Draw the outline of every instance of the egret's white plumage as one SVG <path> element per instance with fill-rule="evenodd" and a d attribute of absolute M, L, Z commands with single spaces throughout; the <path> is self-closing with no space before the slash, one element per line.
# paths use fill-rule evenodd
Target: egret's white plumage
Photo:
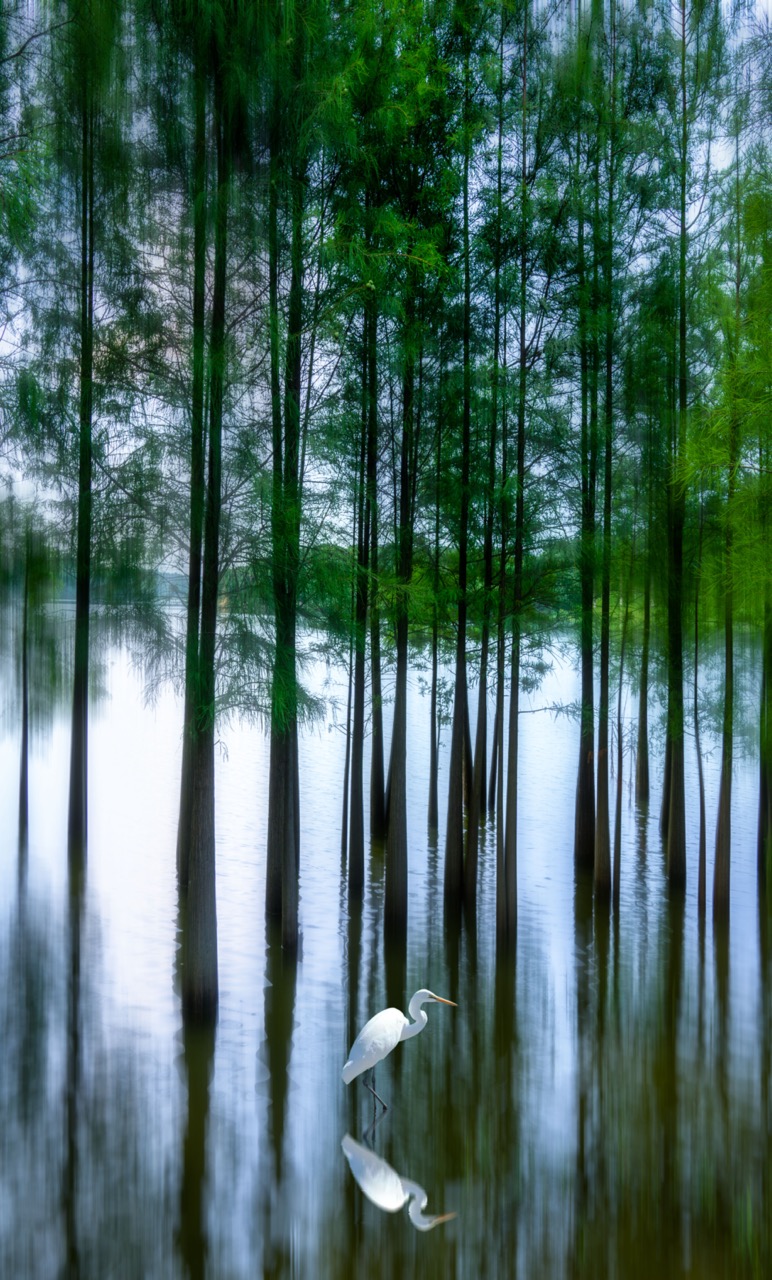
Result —
<path fill-rule="evenodd" d="M 374 1015 L 361 1030 L 352 1046 L 341 1077 L 346 1085 L 367 1069 L 372 1069 L 393 1050 L 400 1041 L 408 1039 L 422 1031 L 429 1019 L 421 1007 L 424 1003 L 437 1002 L 455 1006 L 454 1002 L 437 996 L 427 989 L 420 989 L 411 998 L 408 1009 L 412 1024 L 398 1008 L 387 1008 Z"/>

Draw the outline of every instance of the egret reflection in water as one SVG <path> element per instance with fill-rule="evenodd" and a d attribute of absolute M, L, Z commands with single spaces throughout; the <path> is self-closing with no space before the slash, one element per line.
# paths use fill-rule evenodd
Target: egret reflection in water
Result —
<path fill-rule="evenodd" d="M 386 1212 L 395 1213 L 409 1201 L 408 1215 L 413 1226 L 420 1231 L 427 1231 L 456 1217 L 455 1213 L 434 1214 L 428 1215 L 423 1212 L 428 1202 L 428 1195 L 420 1185 L 406 1178 L 401 1178 L 389 1163 L 367 1147 L 346 1134 L 342 1140 L 341 1146 L 354 1178 L 367 1198 L 379 1208 Z"/>

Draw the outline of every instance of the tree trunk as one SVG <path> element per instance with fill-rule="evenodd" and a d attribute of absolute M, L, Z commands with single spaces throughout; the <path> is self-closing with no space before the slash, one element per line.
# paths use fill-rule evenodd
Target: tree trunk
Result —
<path fill-rule="evenodd" d="M 521 656 L 522 614 L 524 602 L 525 470 L 527 348 L 526 333 L 527 306 L 527 101 L 528 9 L 526 5 L 524 12 L 522 60 L 522 110 L 521 133 L 519 292 L 518 307 L 518 373 L 514 563 L 513 619 L 506 796 L 506 822 L 504 836 L 504 853 L 505 935 L 511 946 L 516 933 L 517 911 L 518 791 L 519 710 L 519 691 Z"/>
<path fill-rule="evenodd" d="M 350 824 L 349 845 L 349 896 L 361 897 L 364 885 L 364 816 L 363 769 L 365 702 L 365 672 L 370 538 L 370 497 L 367 491 L 365 472 L 367 445 L 369 338 L 369 328 L 373 321 L 370 306 L 366 305 L 363 328 L 363 368 L 362 427 L 357 512 L 357 558 L 354 633 L 355 659 L 353 689 L 353 721 L 351 759 Z"/>
<path fill-rule="evenodd" d="M 440 556 L 440 480 L 442 457 L 442 420 L 437 422 L 435 466 L 435 510 L 432 623 L 432 668 L 430 706 L 430 768 L 428 818 L 428 830 L 434 834 L 438 828 L 438 753 L 439 743 L 438 704 L 438 636 L 439 628 L 438 611 Z M 442 356 L 440 356 L 440 405 L 442 402 Z"/>
<path fill-rule="evenodd" d="M 608 311 L 606 333 L 606 377 L 604 423 L 603 559 L 602 565 L 599 706 L 597 765 L 597 808 L 595 837 L 594 878 L 596 893 L 605 898 L 611 891 L 610 838 L 609 821 L 609 761 L 610 659 L 610 570 L 611 548 L 613 395 L 612 366 L 611 292 L 609 284 L 606 302 Z"/>
<path fill-rule="evenodd" d="M 464 296 L 462 336 L 462 373 L 463 377 L 461 483 L 458 548 L 458 603 L 453 713 L 450 754 L 444 890 L 446 912 L 457 912 L 466 892 L 470 895 L 469 901 L 473 906 L 476 892 L 476 828 L 471 850 L 473 865 L 464 866 L 464 787 L 471 782 L 465 764 L 467 743 L 468 704 L 466 658 L 467 581 L 471 428 L 471 288 L 469 227 L 469 188 L 470 142 L 469 138 L 470 58 L 468 43 L 465 51 L 463 128 L 464 133 L 463 194 L 463 250 Z"/>
<path fill-rule="evenodd" d="M 26 857 L 29 822 L 28 768 L 29 742 L 29 608 L 31 540 L 28 531 L 26 539 L 22 615 L 21 658 L 21 728 L 18 833 L 20 861 L 20 869 Z"/>
<path fill-rule="evenodd" d="M 81 103 L 81 211 L 80 335 L 79 456 L 76 575 L 75 641 L 68 821 L 68 849 L 71 864 L 82 865 L 86 856 L 88 798 L 88 685 L 89 671 L 92 502 L 93 332 L 94 218 L 94 112 L 87 77 L 83 84 Z"/>
<path fill-rule="evenodd" d="M 371 515 L 370 582 L 369 596 L 370 622 L 371 726 L 370 812 L 370 831 L 372 839 L 383 840 L 386 833 L 386 814 L 385 797 L 380 625 L 378 594 L 378 393 L 377 366 L 377 312 L 374 305 L 372 321 L 369 331 L 367 484 Z"/>
<path fill-rule="evenodd" d="M 349 806 L 349 788 L 351 753 L 351 728 L 354 666 L 354 638 L 352 630 L 349 640 L 348 668 L 348 687 L 346 717 L 346 743 L 344 767 L 341 830 L 341 857 L 342 873 L 346 872 L 348 849 Z M 352 565 L 357 552 L 357 525 L 356 506 L 352 523 Z M 354 617 L 356 585 L 356 570 L 353 571 L 352 578 L 350 608 L 352 617 Z"/>
<path fill-rule="evenodd" d="M 503 99 L 504 94 L 503 59 L 505 17 L 503 7 L 500 18 L 499 63 L 497 93 L 498 136 L 497 143 L 497 184 L 496 225 L 494 248 L 493 331 L 493 354 L 487 488 L 487 507 L 485 519 L 483 556 L 484 562 L 484 588 L 480 669 L 473 784 L 467 835 L 467 880 L 476 879 L 477 850 L 479 837 L 478 826 L 485 802 L 486 781 L 488 664 L 493 578 L 493 532 L 494 526 L 498 412 L 498 388 L 501 326 L 501 232 L 503 189 L 503 136 L 504 122 Z M 491 811 L 495 803 L 495 752 L 491 770 L 491 787 L 488 798 L 488 807 Z"/>
<path fill-rule="evenodd" d="M 295 163 L 291 173 L 291 259 L 285 359 L 283 466 L 280 482 L 278 534 L 280 578 L 275 604 L 276 636 L 272 698 L 272 742 L 270 795 L 275 802 L 269 808 L 269 848 L 278 849 L 281 881 L 281 942 L 286 951 L 296 951 L 298 941 L 299 845 L 296 639 L 299 554 L 299 473 L 302 299 L 302 234 L 304 210 L 304 175 Z M 300 83 L 296 67 L 295 83 Z M 296 65 L 300 55 L 296 49 Z"/>
<path fill-rule="evenodd" d="M 699 603 L 702 555 L 703 523 L 702 499 L 701 498 L 697 572 L 696 577 L 694 611 L 694 669 L 693 692 L 693 712 L 698 773 L 699 819 L 698 876 L 698 917 L 700 924 L 704 926 L 706 907 L 706 834 L 704 777 L 700 738 L 699 715 Z"/>
<path fill-rule="evenodd" d="M 641 654 L 636 761 L 636 803 L 643 808 L 648 805 L 650 793 L 648 731 L 648 709 L 651 591 L 651 555 L 647 544 L 644 590 L 643 615 L 643 629 Z M 647 540 L 651 538 L 652 522 L 651 501 L 648 509 Z"/>
<path fill-rule="evenodd" d="M 686 96 L 686 3 L 681 1 L 681 140 L 680 173 L 679 284 L 678 397 L 677 433 L 674 442 L 668 486 L 668 523 L 669 545 L 668 588 L 668 687 L 667 742 L 669 749 L 669 775 L 666 787 L 667 799 L 666 835 L 668 877 L 672 887 L 683 887 L 686 880 L 684 750 L 683 641 L 682 630 L 683 556 L 683 536 L 685 513 L 685 499 L 678 465 L 685 449 L 687 413 L 687 319 L 686 315 L 687 211 L 688 122 Z"/>
<path fill-rule="evenodd" d="M 597 396 L 591 393 L 591 344 L 588 326 L 590 302 L 585 255 L 585 231 L 584 210 L 580 205 L 578 233 L 579 340 L 580 354 L 581 450 L 581 525 L 579 559 L 581 602 L 581 695 L 580 736 L 575 809 L 574 855 L 577 866 L 587 869 L 593 866 L 595 839 L 595 785 L 593 627 L 597 428 Z M 589 401 L 593 410 L 588 415 Z"/>
<path fill-rule="evenodd" d="M 506 659 L 505 640 L 506 590 L 506 568 L 509 532 L 509 508 L 506 485 L 509 470 L 508 425 L 506 384 L 507 362 L 507 311 L 504 305 L 503 348 L 503 371 L 504 393 L 502 397 L 500 515 L 500 532 L 501 536 L 498 583 L 496 714 L 497 738 L 496 797 L 496 931 L 498 951 L 503 954 L 515 944 L 515 921 L 509 919 L 509 911 L 506 878 L 505 835 L 505 781 L 504 724 L 504 692 Z"/>
<path fill-rule="evenodd" d="M 186 614 L 185 669 L 185 692 L 177 850 L 178 883 L 182 892 L 186 892 L 188 883 L 195 733 L 194 722 L 198 675 L 203 524 L 205 501 L 204 430 L 205 297 L 206 281 L 206 82 L 203 50 L 197 46 L 194 79 L 195 106 L 193 184 L 192 198 L 194 219 L 193 268 L 193 350 L 192 371 L 188 588 Z"/>
<path fill-rule="evenodd" d="M 370 634 L 371 678 L 371 724 L 370 829 L 372 839 L 383 840 L 386 834 L 387 819 L 385 797 L 384 741 L 380 628 L 380 609 L 377 595 L 378 585 L 378 542 L 377 505 L 373 504 L 372 516 Z"/>
<path fill-rule="evenodd" d="M 726 525 L 725 548 L 725 665 L 723 730 L 722 737 L 722 757 L 715 853 L 713 920 L 728 921 L 729 913 L 731 846 L 731 805 L 733 758 L 734 652 L 733 609 L 733 555 L 734 511 L 739 445 L 739 424 L 736 403 L 736 373 L 741 334 L 741 301 L 742 265 L 740 221 L 742 214 L 740 179 L 740 138 L 738 129 L 736 133 L 735 162 L 735 303 L 734 332 L 729 354 L 730 398 L 728 491 L 725 512 Z"/>
<path fill-rule="evenodd" d="M 215 130 L 217 154 L 217 184 L 210 354 L 209 451 L 204 536 L 198 690 L 195 712 L 195 740 L 186 923 L 186 949 L 183 973 L 183 1010 L 187 1020 L 208 1024 L 216 1019 L 218 1000 L 217 930 L 215 855 L 215 797 L 214 760 L 216 696 L 216 646 L 221 506 L 222 440 L 225 367 L 225 298 L 227 274 L 227 244 L 231 165 L 229 124 L 226 113 L 221 77 L 215 83 Z"/>
<path fill-rule="evenodd" d="M 613 898 L 616 922 L 618 922 L 621 876 L 621 843 L 624 743 L 622 712 L 626 646 L 628 627 L 630 595 L 634 561 L 634 542 L 633 542 L 626 586 L 620 652 L 619 681 L 617 707 L 617 766 L 613 866 Z"/>
<path fill-rule="evenodd" d="M 766 894 L 768 882 L 772 877 L 772 600 L 768 587 L 765 595 L 762 651 L 762 671 L 760 709 L 760 752 L 757 863 L 760 897 Z"/>
<path fill-rule="evenodd" d="M 394 717 L 389 768 L 389 791 L 387 825 L 384 923 L 387 941 L 397 939 L 407 932 L 407 770 L 406 766 L 407 742 L 408 591 L 412 570 L 412 551 L 413 533 L 411 521 L 414 413 L 415 361 L 415 301 L 413 267 L 409 265 L 405 307 L 402 400 L 402 415 L 396 559 L 397 580 L 396 603 L 396 677 Z"/>

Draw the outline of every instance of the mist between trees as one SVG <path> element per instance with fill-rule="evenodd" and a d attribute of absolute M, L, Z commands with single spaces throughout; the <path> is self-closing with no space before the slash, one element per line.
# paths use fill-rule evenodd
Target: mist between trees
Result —
<path fill-rule="evenodd" d="M 735 719 L 735 630 L 742 629 L 760 663 L 758 881 L 764 894 L 772 849 L 772 595 L 770 591 L 770 411 L 772 407 L 772 39 L 764 6 L 676 0 L 539 3 L 187 0 L 61 0 L 7 5 L 0 25 L 0 229 L 4 576 L 19 607 L 22 737 L 20 833 L 25 833 L 31 662 L 45 601 L 72 587 L 76 614 L 64 679 L 73 697 L 68 842 L 73 876 L 85 871 L 88 804 L 88 710 L 94 619 L 118 610 L 138 627 L 158 671 L 184 688 L 177 868 L 184 921 L 183 1008 L 208 1022 L 218 1007 L 214 763 L 218 713 L 252 712 L 270 731 L 266 913 L 289 953 L 298 947 L 302 781 L 298 775 L 298 728 L 315 707 L 303 687 L 301 651 L 308 633 L 350 671 L 341 841 L 351 901 L 364 894 L 366 837 L 385 844 L 384 930 L 398 940 L 407 930 L 407 681 L 412 645 L 429 651 L 430 829 L 447 804 L 443 902 L 448 923 L 475 919 L 480 822 L 496 822 L 496 937 L 505 956 L 516 936 L 519 697 L 552 644 L 574 643 L 580 668 L 574 859 L 592 872 L 599 905 L 619 897 L 623 777 L 634 768 L 637 803 L 648 804 L 650 770 L 664 777 L 661 829 L 672 892 L 686 882 L 684 752 L 700 748 L 698 681 L 702 637 L 723 636 L 720 809 L 707 816 L 700 782 L 699 911 L 728 921 Z M 622 685 L 639 689 L 637 748 L 624 752 Z M 663 749 L 650 753 L 648 706 L 658 691 L 667 705 Z M 445 714 L 451 746 L 447 795 L 438 793 L 438 734 Z M 706 841 L 715 837 L 715 881 L 706 885 Z M 384 758 L 384 715 L 393 715 L 390 757 Z M 475 741 L 470 732 L 470 698 L 477 697 Z"/>

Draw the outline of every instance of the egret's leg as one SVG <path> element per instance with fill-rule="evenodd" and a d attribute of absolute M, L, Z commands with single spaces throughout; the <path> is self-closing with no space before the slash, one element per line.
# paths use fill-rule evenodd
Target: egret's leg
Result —
<path fill-rule="evenodd" d="M 374 1086 L 375 1082 L 375 1068 L 371 1069 L 372 1082 L 370 1085 L 363 1076 L 363 1082 L 365 1086 L 381 1104 L 385 1110 L 389 1109 L 387 1105 L 376 1091 Z"/>

